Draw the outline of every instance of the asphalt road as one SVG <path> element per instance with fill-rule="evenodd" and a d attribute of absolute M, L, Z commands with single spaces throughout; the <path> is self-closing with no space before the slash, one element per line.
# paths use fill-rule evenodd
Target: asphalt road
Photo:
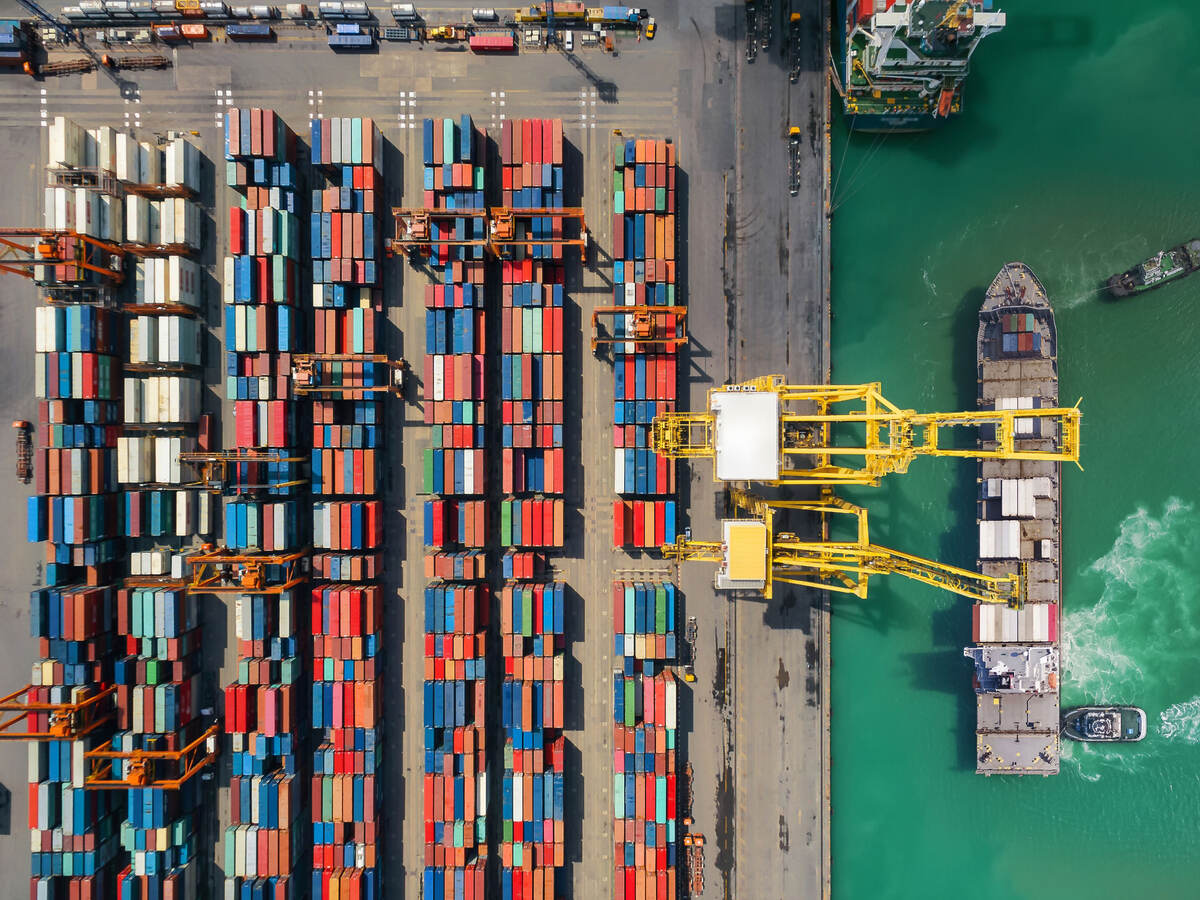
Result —
<path fill-rule="evenodd" d="M 325 47 L 323 32 L 281 28 L 275 45 L 244 47 L 219 43 L 172 51 L 172 70 L 135 74 L 141 102 L 126 102 L 101 74 L 36 82 L 15 74 L 0 79 L 0 158 L 5 162 L 8 222 L 36 220 L 43 118 L 66 114 L 83 124 L 140 127 L 142 132 L 194 129 L 205 153 L 220 164 L 220 113 L 230 105 L 272 106 L 302 135 L 311 115 L 372 115 L 399 154 L 387 178 L 390 203 L 414 198 L 420 182 L 419 124 L 425 116 L 472 114 L 483 128 L 498 128 L 501 117 L 563 117 L 576 158 L 585 208 L 599 251 L 597 268 L 572 273 L 568 312 L 578 319 L 568 357 L 581 360 L 567 387 L 580 424 L 567 438 L 579 461 L 568 482 L 568 505 L 580 510 L 559 570 L 572 588 L 567 703 L 569 758 L 567 842 L 569 897 L 592 897 L 611 880 L 611 625 L 608 585 L 617 573 L 667 570 L 664 563 L 611 549 L 611 372 L 588 352 L 586 333 L 592 306 L 610 302 L 610 149 L 614 128 L 627 135 L 672 137 L 678 142 L 682 233 L 680 279 L 690 308 L 687 383 L 694 409 L 702 406 L 709 386 L 778 371 L 801 383 L 824 381 L 828 371 L 828 249 L 825 242 L 825 58 L 817 3 L 797 0 L 803 15 L 803 76 L 790 86 L 779 48 L 785 10 L 778 8 L 775 44 L 747 63 L 743 4 L 667 1 L 650 9 L 660 25 L 655 42 L 622 39 L 616 57 L 586 48 L 489 59 L 435 47 L 387 46 L 363 56 L 337 56 Z M 805 594 L 730 603 L 711 589 L 711 571 L 699 564 L 682 572 L 680 622 L 695 614 L 700 628 L 697 683 L 681 697 L 682 748 L 696 770 L 694 828 L 708 836 L 706 897 L 785 898 L 820 896 L 828 891 L 828 839 L 823 792 L 827 618 Z M 417 406 L 389 409 L 389 440 L 405 464 L 392 470 L 388 496 L 391 545 L 385 705 L 389 750 L 385 757 L 383 853 L 389 896 L 416 898 L 422 861 L 420 720 L 421 644 L 420 452 L 428 440 Z M 0 668 L 5 684 L 22 685 L 37 648 L 27 635 L 25 593 L 38 576 L 39 547 L 23 544 L 23 492 L 9 491 L 0 500 L 10 530 L 0 617 L 7 638 Z M 14 417 L 32 418 L 32 304 L 27 285 L 12 277 L 0 279 L 0 360 L 12 389 L 2 401 Z M 425 276 L 394 262 L 387 272 L 392 355 L 420 358 Z M 23 751 L 0 745 L 0 782 L 12 792 L 12 836 L 0 838 L 0 868 L 27 872 Z M 706 465 L 681 470 L 681 495 L 697 538 L 716 533 L 720 502 Z M 223 604 L 210 604 L 212 644 L 225 659 L 214 688 L 228 680 L 235 650 L 231 620 L 221 621 Z M 795 198 L 787 192 L 787 127 L 793 123 L 804 131 L 801 191 Z M 464 7 L 420 4 L 428 19 L 463 17 Z M 223 253 L 223 219 L 215 216 L 209 259 Z M 0 0 L 0 16 L 19 13 L 13 0 Z M 229 201 L 219 185 L 213 194 L 217 212 Z M 220 320 L 214 316 L 210 348 L 220 342 Z M 227 817 L 227 790 L 218 805 Z"/>

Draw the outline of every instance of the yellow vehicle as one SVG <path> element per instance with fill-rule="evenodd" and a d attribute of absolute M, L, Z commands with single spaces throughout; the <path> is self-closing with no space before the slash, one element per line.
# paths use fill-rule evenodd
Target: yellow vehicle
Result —
<path fill-rule="evenodd" d="M 656 34 L 656 21 L 652 17 L 648 22 L 645 32 L 646 38 L 652 40 Z"/>

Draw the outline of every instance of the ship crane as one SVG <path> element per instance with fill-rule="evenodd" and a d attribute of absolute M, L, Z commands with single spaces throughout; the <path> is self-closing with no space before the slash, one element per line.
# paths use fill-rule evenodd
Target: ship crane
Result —
<path fill-rule="evenodd" d="M 755 591 L 770 599 L 777 582 L 866 597 L 871 575 L 897 574 L 984 603 L 1004 603 L 1016 609 L 1024 606 L 1027 580 L 1023 563 L 1018 574 L 997 577 L 985 575 L 877 545 L 870 542 L 867 510 L 844 501 L 826 489 L 816 501 L 768 501 L 740 489 L 730 489 L 730 499 L 735 518 L 723 520 L 721 541 L 694 540 L 682 536 L 661 548 L 664 556 L 677 562 L 700 561 L 718 564 L 714 584 L 717 589 Z M 775 530 L 775 512 L 785 509 L 811 513 L 846 515 L 857 525 L 855 538 L 847 541 L 813 541 Z"/>
<path fill-rule="evenodd" d="M 710 390 L 707 412 L 671 412 L 659 414 L 652 424 L 651 446 L 658 454 L 671 458 L 708 458 L 714 461 L 714 480 L 726 482 L 760 482 L 775 485 L 877 485 L 887 474 L 902 473 L 920 456 L 1079 463 L 1081 410 L 1074 408 L 981 410 L 973 412 L 923 413 L 901 409 L 882 396 L 879 383 L 856 385 L 788 385 L 779 374 Z M 949 444 L 948 430 L 967 429 L 986 430 L 996 449 L 960 449 Z M 848 428 L 865 432 L 865 436 L 842 437 Z M 1035 421 L 1042 422 L 1041 437 L 1033 438 Z"/>
<path fill-rule="evenodd" d="M 390 255 L 402 250 L 428 253 L 433 246 L 456 247 L 483 247 L 496 258 L 509 258 L 515 249 L 539 246 L 575 247 L 586 253 L 588 239 L 583 207 L 539 208 L 492 207 L 488 208 L 441 209 L 427 208 L 393 208 L 394 227 L 392 236 L 385 244 Z M 560 221 L 565 229 L 568 223 L 575 223 L 579 235 L 575 237 L 532 236 L 529 219 L 550 218 Z M 477 220 L 467 232 L 482 233 L 483 237 L 455 237 L 450 230 L 450 222 L 463 218 Z M 446 228 L 435 235 L 434 226 L 439 222 L 446 222 Z"/>

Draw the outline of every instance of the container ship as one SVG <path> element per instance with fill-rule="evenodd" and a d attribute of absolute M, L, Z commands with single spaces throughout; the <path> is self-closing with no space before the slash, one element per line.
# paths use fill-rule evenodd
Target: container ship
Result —
<path fill-rule="evenodd" d="M 1006 13 L 992 10 L 994 0 L 847 0 L 845 18 L 845 52 L 843 76 L 844 109 L 853 130 L 873 132 L 910 132 L 931 130 L 962 111 L 963 90 L 971 57 L 981 40 L 1005 27 Z"/>
<path fill-rule="evenodd" d="M 1050 775 L 1059 772 L 1060 721 L 1061 523 L 1061 463 L 1039 460 L 981 459 L 977 511 L 979 542 L 978 567 L 984 574 L 1000 576 L 1021 571 L 1027 600 L 1019 610 L 996 604 L 975 604 L 972 617 L 973 643 L 963 653 L 974 662 L 974 681 L 977 698 L 976 769 L 978 774 Z M 978 403 L 981 409 L 1050 409 L 1058 406 L 1057 340 L 1055 318 L 1042 283 L 1026 265 L 1017 262 L 1006 264 L 990 285 L 979 315 L 977 354 Z M 1062 438 L 1057 421 L 1049 418 L 1016 419 L 1016 448 L 1047 452 L 1059 447 Z M 993 450 L 997 444 L 984 431 L 980 449 Z"/>

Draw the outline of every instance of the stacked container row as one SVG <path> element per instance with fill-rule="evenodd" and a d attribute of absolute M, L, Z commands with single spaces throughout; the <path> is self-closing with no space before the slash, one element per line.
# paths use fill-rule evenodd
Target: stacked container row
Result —
<path fill-rule="evenodd" d="M 483 240 L 483 218 L 472 214 L 454 215 L 453 210 L 481 210 L 484 206 L 484 138 L 467 115 L 459 119 L 426 119 L 423 124 L 423 207 L 451 211 L 431 221 L 431 243 L 417 251 L 427 256 L 434 277 L 425 292 L 424 420 L 430 427 L 431 443 L 424 451 L 423 490 L 434 497 L 424 503 L 425 573 L 429 582 L 425 588 L 424 779 L 423 785 L 425 844 L 424 897 L 460 900 L 483 897 L 488 851 L 486 731 L 488 696 L 485 660 L 485 641 L 491 593 L 480 581 L 486 577 L 483 548 L 487 543 L 486 473 L 487 335 L 482 247 L 440 244 L 437 239 Z"/>
<path fill-rule="evenodd" d="M 676 896 L 677 847 L 676 840 L 676 793 L 677 685 L 671 670 L 664 667 L 662 661 L 675 656 L 675 585 L 664 582 L 620 582 L 613 582 L 614 653 L 620 664 L 613 677 L 614 765 L 614 900 L 669 900 Z"/>
<path fill-rule="evenodd" d="M 313 864 L 311 885 L 313 900 L 373 900 L 383 895 L 378 844 L 383 826 L 381 754 L 384 740 L 381 693 L 384 602 L 381 578 L 384 542 L 382 493 L 385 455 L 384 393 L 368 388 L 389 385 L 390 370 L 367 357 L 383 353 L 383 275 L 381 268 L 385 146 L 379 129 L 371 118 L 314 118 L 309 125 L 314 180 L 311 187 L 310 246 L 312 262 L 311 329 L 314 339 L 311 380 L 326 390 L 313 393 L 310 491 L 322 501 L 314 505 L 315 582 L 312 589 L 314 763 L 312 781 Z"/>
<path fill-rule="evenodd" d="M 674 461 L 659 456 L 650 449 L 650 430 L 655 416 L 675 410 L 678 377 L 676 345 L 648 344 L 631 339 L 613 344 L 613 394 L 614 398 L 613 463 L 615 492 L 623 498 L 613 504 L 614 546 L 634 548 L 659 547 L 675 538 L 675 472 Z M 614 305 L 636 307 L 673 307 L 682 304 L 676 293 L 675 144 L 659 139 L 622 139 L 614 145 L 613 184 L 613 215 Z M 674 333 L 678 325 L 675 314 L 665 311 L 654 315 L 656 333 Z M 633 315 L 616 318 L 615 336 L 634 338 Z"/>
<path fill-rule="evenodd" d="M 229 255 L 224 261 L 222 296 L 224 300 L 226 399 L 232 401 L 234 449 L 266 458 L 232 464 L 224 482 L 224 545 L 247 555 L 292 552 L 305 547 L 308 521 L 297 493 L 297 410 L 291 396 L 291 354 L 301 349 L 304 330 L 297 316 L 301 194 L 294 133 L 271 109 L 247 108 L 228 110 L 225 119 L 225 181 L 239 198 L 222 219 L 228 223 Z M 299 635 L 308 613 L 306 584 L 280 592 L 239 594 L 233 601 L 239 660 L 236 679 L 225 688 L 224 721 L 232 752 L 229 825 L 223 842 L 226 896 L 302 897 L 308 841 L 306 782 L 303 771 L 307 686 L 302 676 Z M 282 579 L 282 565 L 264 564 L 267 587 Z"/>

